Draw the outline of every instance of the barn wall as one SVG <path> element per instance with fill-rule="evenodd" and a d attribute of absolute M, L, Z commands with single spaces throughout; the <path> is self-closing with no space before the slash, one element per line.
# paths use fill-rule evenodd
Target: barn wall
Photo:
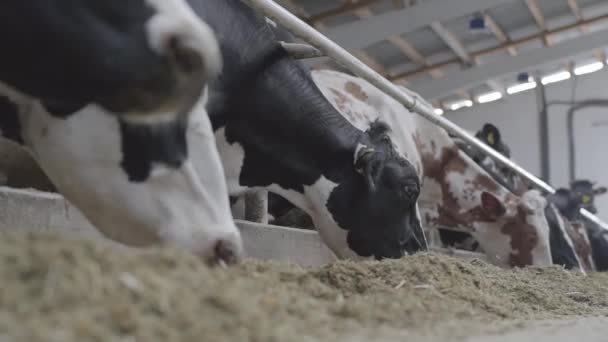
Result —
<path fill-rule="evenodd" d="M 486 122 L 494 123 L 503 133 L 504 139 L 511 147 L 513 157 L 524 167 L 536 174 L 540 175 L 540 154 L 538 134 L 539 129 L 535 90 L 508 96 L 499 101 L 482 105 L 478 104 L 472 107 L 455 112 L 447 112 L 445 117 L 469 130 L 476 131 Z M 577 178 L 590 178 L 608 186 L 608 108 L 593 107 L 579 111 L 575 119 L 575 135 L 577 154 L 576 172 Z M 569 181 L 566 120 L 567 106 L 550 106 L 549 111 L 550 157 L 550 181 L 552 185 L 559 187 L 567 185 Z M 546 86 L 547 101 L 572 100 L 573 89 L 575 92 L 575 100 L 579 101 L 589 99 L 608 99 L 608 67 L 602 71 Z M 608 221 L 608 195 L 598 198 L 598 208 L 603 219 Z"/>

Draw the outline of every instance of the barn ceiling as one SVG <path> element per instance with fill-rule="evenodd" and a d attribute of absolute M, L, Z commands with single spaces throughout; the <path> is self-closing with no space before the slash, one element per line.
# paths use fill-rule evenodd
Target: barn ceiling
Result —
<path fill-rule="evenodd" d="M 352 52 L 371 67 L 389 79 L 420 93 L 439 108 L 448 110 L 505 96 L 526 87 L 512 88 L 525 82 L 517 76 L 525 72 L 531 76 L 530 85 L 535 81 L 544 83 L 569 77 L 600 68 L 606 64 L 606 49 L 608 45 L 608 0 L 277 0 L 285 7 Z M 341 68 L 331 61 L 323 59 L 315 61 L 315 67 Z M 483 22 L 481 28 L 474 30 L 469 27 L 476 22 Z"/>

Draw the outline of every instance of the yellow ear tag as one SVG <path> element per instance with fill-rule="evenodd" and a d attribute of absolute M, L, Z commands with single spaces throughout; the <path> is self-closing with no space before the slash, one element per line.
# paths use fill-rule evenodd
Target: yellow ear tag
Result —
<path fill-rule="evenodd" d="M 587 204 L 590 203 L 591 199 L 590 196 L 586 195 L 582 195 L 581 198 L 581 200 L 583 204 Z"/>
<path fill-rule="evenodd" d="M 490 145 L 494 145 L 495 143 L 495 137 L 493 133 L 489 133 L 487 137 L 487 139 Z"/>

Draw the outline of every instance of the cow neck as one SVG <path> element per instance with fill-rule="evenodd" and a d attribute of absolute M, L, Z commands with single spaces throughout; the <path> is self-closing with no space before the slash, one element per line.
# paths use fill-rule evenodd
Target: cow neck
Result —
<path fill-rule="evenodd" d="M 349 123 L 326 99 L 314 83 L 308 69 L 301 63 L 287 57 L 277 42 L 276 33 L 264 19 L 256 15 L 239 1 L 219 1 L 197 2 L 196 12 L 202 9 L 209 17 L 204 18 L 217 33 L 224 60 L 223 73 L 211 86 L 208 108 L 215 130 L 225 126 L 228 142 L 249 140 L 251 146 L 264 149 L 264 155 L 274 154 L 275 159 L 284 159 L 287 152 L 292 160 L 300 157 L 300 165 L 304 162 L 316 170 L 328 173 L 327 177 L 331 179 L 335 169 L 334 165 L 342 165 L 348 160 L 351 165 L 358 142 L 366 143 L 364 134 Z M 217 7 L 213 8 L 208 4 L 218 2 Z M 285 150 L 286 145 L 290 147 L 289 151 Z"/>
<path fill-rule="evenodd" d="M 480 200 L 478 194 L 484 191 L 491 193 L 504 202 L 511 199 L 512 195 L 503 188 L 494 180 L 478 165 L 454 144 L 447 135 L 427 134 L 417 131 L 413 137 L 420 151 L 424 172 L 424 178 L 421 196 L 421 202 L 426 202 L 430 205 L 424 206 L 436 212 L 436 217 L 427 217 L 428 222 L 435 226 L 469 228 L 472 222 L 483 221 L 491 221 L 495 219 L 486 216 L 480 205 Z M 434 188 L 440 191 L 433 191 Z"/>

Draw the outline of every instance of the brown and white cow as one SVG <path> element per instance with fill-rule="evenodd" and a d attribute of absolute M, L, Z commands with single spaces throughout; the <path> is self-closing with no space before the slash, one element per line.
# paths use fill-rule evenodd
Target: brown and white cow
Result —
<path fill-rule="evenodd" d="M 563 194 L 564 190 L 558 190 L 558 194 L 548 196 L 545 211 L 545 216 L 549 225 L 550 248 L 554 264 L 563 266 L 568 269 L 576 268 L 585 271 L 591 271 L 595 269 L 587 232 L 574 225 L 568 218 L 567 212 L 560 212 L 557 207 L 568 207 L 563 201 L 573 204 L 579 202 L 575 199 L 571 199 L 569 193 Z M 478 149 L 457 138 L 453 137 L 458 146 L 496 180 L 516 195 L 522 196 L 531 185 L 526 180 L 510 169 L 500 166 L 492 159 Z M 491 124 L 487 123 L 474 135 L 480 140 L 507 158 L 511 158 L 510 149 L 504 141 L 498 128 Z"/>
<path fill-rule="evenodd" d="M 391 127 L 390 135 L 396 149 L 415 165 L 423 184 L 419 201 L 423 221 L 428 232 L 441 226 L 470 233 L 479 243 L 493 263 L 504 266 L 547 265 L 552 263 L 549 245 L 549 229 L 543 212 L 546 202 L 538 191 L 531 190 L 520 196 L 516 196 L 492 178 L 457 146 L 445 131 L 405 108 L 399 103 L 364 80 L 339 72 L 327 70 L 316 70 L 311 73 L 317 85 L 334 106 L 354 125 L 364 131 L 375 121 L 382 121 Z"/>

